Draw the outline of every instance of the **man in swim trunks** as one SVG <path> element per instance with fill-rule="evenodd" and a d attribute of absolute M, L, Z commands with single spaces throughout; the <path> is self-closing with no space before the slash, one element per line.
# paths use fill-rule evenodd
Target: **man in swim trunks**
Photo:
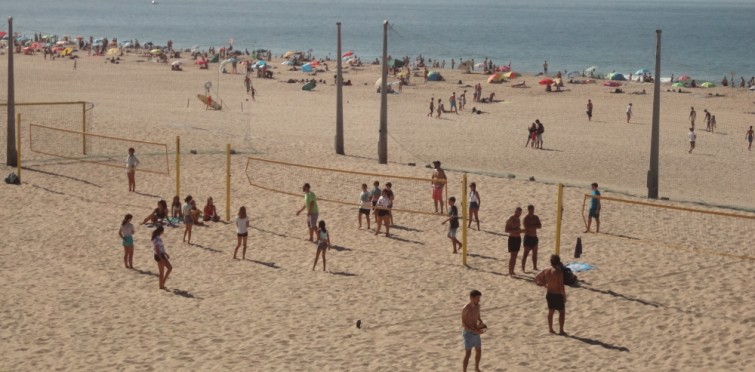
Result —
<path fill-rule="evenodd" d="M 317 225 L 319 213 L 319 208 L 318 208 L 316 195 L 310 191 L 310 183 L 304 183 L 302 190 L 305 194 L 304 201 L 304 206 L 299 210 L 296 213 L 297 216 L 306 209 L 307 211 L 307 220 L 309 236 L 309 241 L 314 241 L 313 237 L 316 232 L 318 227 Z"/>
<path fill-rule="evenodd" d="M 434 106 L 435 100 L 434 102 L 434 97 L 431 97 L 430 103 L 430 107 L 429 112 L 427 116 L 432 118 L 434 114 L 435 108 L 435 104 Z"/>
<path fill-rule="evenodd" d="M 457 107 L 456 96 L 454 91 L 452 95 L 449 99 L 450 107 L 450 112 L 454 112 L 454 113 L 458 114 Z"/>
<path fill-rule="evenodd" d="M 591 225 L 592 219 L 595 219 L 596 223 L 596 233 L 599 233 L 600 223 L 599 217 L 601 206 L 600 200 L 598 197 L 601 195 L 598 189 L 598 183 L 592 183 L 591 186 L 592 190 L 591 193 L 592 197 L 590 202 L 590 206 L 588 219 L 587 226 L 585 233 L 589 233 Z"/>
<path fill-rule="evenodd" d="M 630 120 L 633 115 L 632 108 L 633 110 L 632 103 L 629 103 L 626 109 L 626 118 L 627 116 L 626 122 L 630 124 Z"/>
<path fill-rule="evenodd" d="M 755 133 L 753 130 L 753 126 L 750 126 L 750 127 L 746 134 L 746 139 L 747 139 L 749 143 L 748 150 L 751 150 L 752 145 L 754 137 L 755 137 Z"/>
<path fill-rule="evenodd" d="M 689 119 L 692 127 L 694 128 L 695 124 L 696 116 L 696 112 L 694 108 L 695 107 L 691 107 L 691 110 L 689 115 Z"/>
<path fill-rule="evenodd" d="M 479 366 L 481 355 L 481 339 L 480 335 L 486 331 L 487 327 L 480 318 L 480 304 L 481 292 L 473 289 L 470 293 L 470 300 L 468 304 L 464 306 L 461 316 L 463 330 L 462 331 L 463 343 L 465 351 L 465 356 L 463 360 L 463 372 L 467 371 L 468 364 L 472 349 L 475 349 L 475 371 L 480 371 Z"/>
<path fill-rule="evenodd" d="M 441 166 L 441 162 L 437 160 L 433 162 L 434 166 L 434 170 L 431 177 L 432 193 L 432 198 L 434 202 L 435 211 L 436 215 L 438 213 L 443 214 L 444 203 L 443 200 L 443 190 L 445 187 L 447 178 L 445 173 Z M 438 210 L 440 205 L 440 211 Z"/>
<path fill-rule="evenodd" d="M 509 234 L 508 241 L 508 251 L 510 255 L 509 262 L 509 276 L 513 276 L 517 257 L 521 244 L 521 231 L 522 233 L 520 217 L 523 210 L 519 207 L 517 207 L 514 214 L 507 221 L 505 227 L 505 232 Z"/>
<path fill-rule="evenodd" d="M 565 304 L 567 301 L 563 279 L 562 264 L 559 255 L 552 255 L 550 260 L 551 264 L 551 268 L 546 269 L 537 274 L 535 278 L 535 283 L 539 286 L 544 286 L 547 288 L 546 295 L 546 299 L 548 306 L 548 323 L 550 333 L 555 334 L 553 327 L 553 315 L 555 311 L 559 311 L 559 335 L 568 335 L 564 332 L 565 314 Z"/>
<path fill-rule="evenodd" d="M 589 98 L 588 100 L 587 107 L 587 111 L 588 121 L 591 121 L 593 109 L 593 104 Z"/>
<path fill-rule="evenodd" d="M 542 227 L 541 222 L 538 216 L 534 214 L 534 205 L 528 205 L 528 214 L 523 218 L 524 234 L 523 244 L 524 248 L 522 267 L 522 271 L 526 274 L 525 266 L 527 258 L 531 250 L 532 256 L 533 270 L 537 271 L 537 259 L 538 243 L 537 230 Z"/>

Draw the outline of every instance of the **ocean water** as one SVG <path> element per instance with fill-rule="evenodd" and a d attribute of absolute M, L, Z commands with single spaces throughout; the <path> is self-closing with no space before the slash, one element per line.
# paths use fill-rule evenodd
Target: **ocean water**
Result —
<path fill-rule="evenodd" d="M 700 80 L 719 81 L 723 75 L 755 76 L 755 47 L 755 0 L 665 0 L 661 1 L 599 0 L 264 0 L 160 0 L 155 6 L 148 0 L 0 0 L 0 17 L 14 16 L 15 31 L 31 36 L 36 32 L 139 40 L 164 45 L 171 38 L 176 47 L 226 46 L 233 37 L 235 48 L 270 49 L 278 55 L 288 50 L 312 50 L 316 57 L 336 56 L 336 22 L 342 22 L 343 49 L 355 52 L 368 61 L 382 54 L 382 20 L 389 20 L 389 54 L 399 56 L 421 54 L 431 58 L 449 59 L 474 58 L 476 63 L 487 57 L 499 64 L 512 63 L 513 69 L 524 72 L 540 72 L 544 60 L 549 60 L 549 70 L 581 70 L 596 64 L 601 72 L 633 72 L 641 68 L 653 69 L 657 28 L 663 31 L 662 76 L 688 74 Z"/>

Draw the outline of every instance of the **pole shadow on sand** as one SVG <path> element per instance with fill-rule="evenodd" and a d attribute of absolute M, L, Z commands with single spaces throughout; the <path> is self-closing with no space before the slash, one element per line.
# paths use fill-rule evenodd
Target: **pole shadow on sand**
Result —
<path fill-rule="evenodd" d="M 582 337 L 569 334 L 565 336 L 565 337 L 577 340 L 590 345 L 595 345 L 600 346 L 606 349 L 618 351 L 623 352 L 629 352 L 630 350 L 626 347 L 614 345 L 603 342 L 599 340 Z"/>
<path fill-rule="evenodd" d="M 280 265 L 279 267 L 275 262 L 268 262 L 251 259 L 247 259 L 249 262 L 261 265 L 274 269 L 281 269 Z"/>

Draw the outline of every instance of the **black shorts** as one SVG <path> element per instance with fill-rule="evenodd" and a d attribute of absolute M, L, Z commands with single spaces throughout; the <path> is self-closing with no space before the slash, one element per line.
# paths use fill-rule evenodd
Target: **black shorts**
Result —
<path fill-rule="evenodd" d="M 391 213 L 387 210 L 383 209 L 379 209 L 378 208 L 377 213 L 379 217 L 384 217 L 389 215 Z"/>
<path fill-rule="evenodd" d="M 246 233 L 237 233 L 237 236 L 240 237 L 246 237 L 248 236 L 248 232 L 244 232 Z"/>
<path fill-rule="evenodd" d="M 154 256 L 154 260 L 157 262 L 161 262 L 161 258 L 166 258 L 164 254 L 159 254 L 161 255 L 155 254 Z"/>
<path fill-rule="evenodd" d="M 538 241 L 539 241 L 538 237 L 528 236 L 524 236 L 523 242 L 523 246 L 526 248 L 533 248 L 538 246 Z"/>
<path fill-rule="evenodd" d="M 559 294 L 547 293 L 546 296 L 546 300 L 548 305 L 548 309 L 557 310 L 561 310 L 562 312 L 565 308 L 565 304 L 563 295 Z"/>
<path fill-rule="evenodd" d="M 520 250 L 521 242 L 521 237 L 512 237 L 511 235 L 508 239 L 508 252 L 517 252 Z"/>
<path fill-rule="evenodd" d="M 592 111 L 590 110 L 588 111 L 587 112 L 588 117 L 592 117 Z"/>
<path fill-rule="evenodd" d="M 599 217 L 599 211 L 596 209 L 590 209 L 589 212 L 589 218 L 594 218 L 598 219 Z"/>
<path fill-rule="evenodd" d="M 371 210 L 366 208 L 360 208 L 359 211 L 360 216 L 361 214 L 365 215 L 369 217 L 370 213 Z"/>

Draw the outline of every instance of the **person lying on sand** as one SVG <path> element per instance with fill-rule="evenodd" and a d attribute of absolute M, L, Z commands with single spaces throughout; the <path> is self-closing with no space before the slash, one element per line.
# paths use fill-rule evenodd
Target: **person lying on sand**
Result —
<path fill-rule="evenodd" d="M 473 107 L 472 112 L 474 114 L 482 114 L 487 113 L 480 110 L 476 109 L 476 107 Z"/>
<path fill-rule="evenodd" d="M 495 94 L 494 92 L 490 94 L 489 98 L 482 98 L 480 102 L 483 103 L 488 103 L 499 102 L 495 100 L 494 101 Z"/>
<path fill-rule="evenodd" d="M 643 91 L 634 91 L 629 94 L 642 95 L 646 94 L 646 93 L 645 89 L 641 90 Z"/>
<path fill-rule="evenodd" d="M 511 85 L 511 87 L 516 88 L 526 88 L 526 81 L 522 81 L 522 82 L 515 84 Z"/>

